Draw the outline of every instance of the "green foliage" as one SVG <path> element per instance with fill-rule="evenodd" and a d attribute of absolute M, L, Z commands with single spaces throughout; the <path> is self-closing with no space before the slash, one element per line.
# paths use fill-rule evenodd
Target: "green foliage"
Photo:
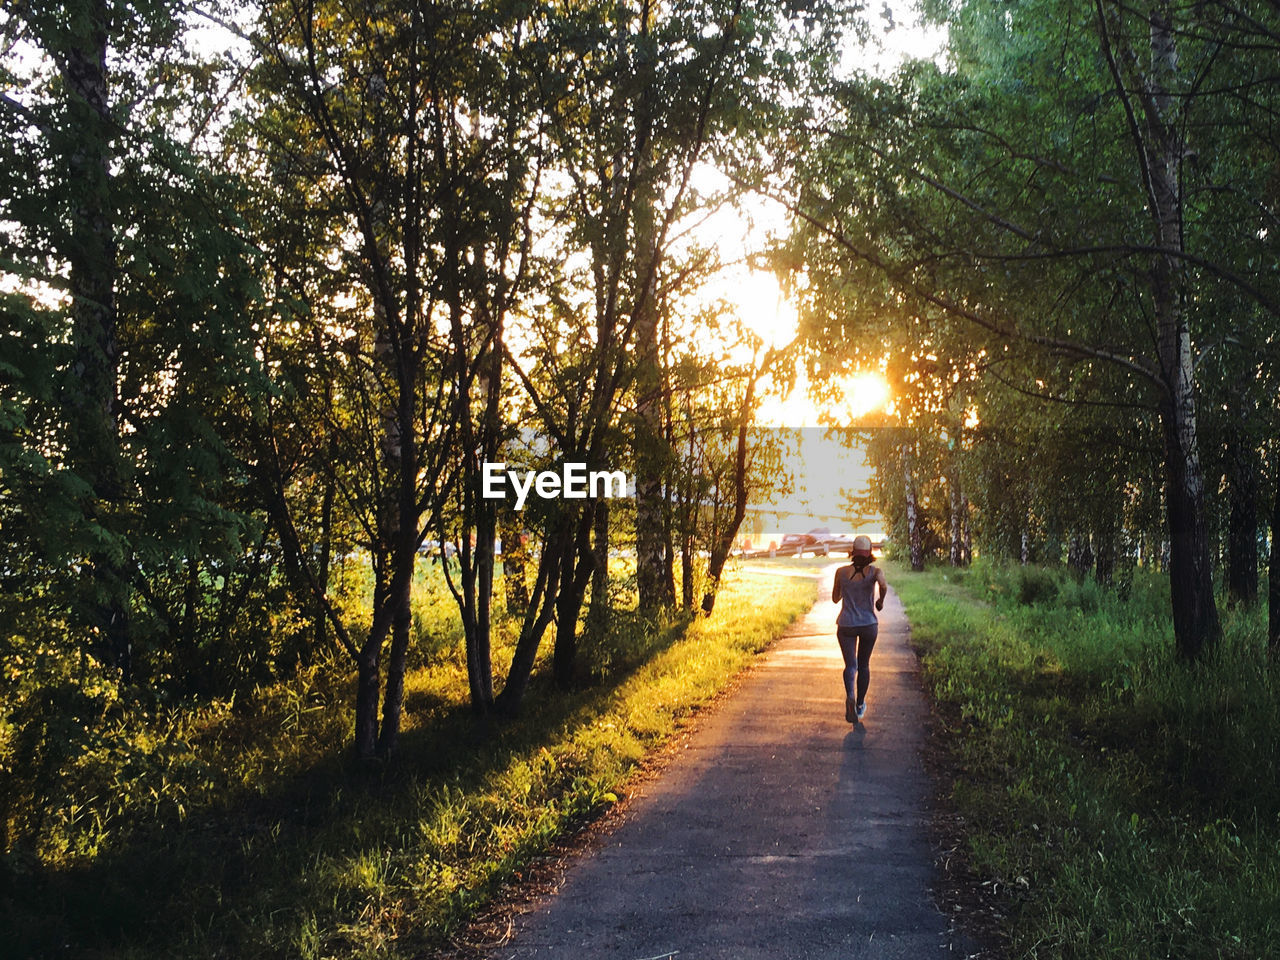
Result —
<path fill-rule="evenodd" d="M 470 711 L 466 672 L 457 648 L 439 650 L 407 674 L 404 740 L 396 764 L 354 764 L 347 751 L 352 680 L 339 670 L 316 666 L 236 698 L 124 716 L 105 726 L 45 799 L 38 832 L 0 861 L 0 921 L 10 933 L 6 947 L 24 956 L 90 948 L 99 956 L 419 956 L 458 926 L 560 836 L 615 802 L 639 760 L 663 741 L 813 602 L 815 583 L 807 569 L 788 577 L 735 569 L 713 617 L 662 626 L 629 620 L 621 636 L 607 641 L 613 663 L 597 671 L 595 684 L 569 696 L 537 699 L 518 723 L 486 725 Z M 457 636 L 457 616 L 446 604 L 414 597 L 429 636 Z M 441 591 L 437 573 L 420 572 L 420 589 Z M 514 638 L 504 635 L 494 656 L 509 658 Z"/>
<path fill-rule="evenodd" d="M 1029 566 L 1020 568 L 1018 576 L 1017 591 L 1018 601 L 1024 605 L 1051 602 L 1058 596 L 1059 584 L 1057 580 L 1049 571 L 1042 568 Z"/>
<path fill-rule="evenodd" d="M 1081 958 L 1152 956 L 1256 958 L 1271 955 L 1280 911 L 1280 772 L 1259 760 L 1280 749 L 1280 672 L 1267 655 L 1264 611 L 1240 608 L 1227 616 L 1224 644 L 1211 661 L 1190 668 L 1176 659 L 1168 641 L 1167 587 L 1147 571 L 1137 570 L 1128 599 L 1055 571 L 978 564 L 961 587 L 937 574 L 900 574 L 893 580 L 903 597 L 943 726 L 938 732 L 956 763 L 952 799 L 966 823 L 969 861 L 1000 898 L 1010 957 Z M 1031 583 L 1036 597 L 1028 604 L 1023 589 Z"/>
<path fill-rule="evenodd" d="M 6 774 L 0 787 L 0 845 L 26 841 L 48 798 L 92 755 L 118 747 L 131 710 L 154 711 L 195 692 L 223 695 L 270 677 L 270 658 L 262 648 L 269 617 L 289 610 L 253 545 L 261 533 L 227 442 L 235 410 L 262 391 L 245 304 L 256 294 L 250 252 L 233 211 L 244 198 L 235 179 L 212 166 L 172 122 L 179 102 L 195 116 L 206 106 L 207 77 L 178 39 L 182 26 L 170 3 L 110 4 L 69 0 L 65 3 L 9 6 L 0 17 L 5 88 L 0 156 L 6 188 L 0 194 L 0 458 L 0 653 L 6 677 L 0 708 L 0 760 Z M 76 95 L 70 57 L 95 63 L 100 55 L 109 128 Z M 110 303 L 84 304 L 90 272 Z M 113 646 L 111 622 L 125 623 Z"/>
<path fill-rule="evenodd" d="M 900 428 L 872 441 L 880 502 L 898 543 L 905 543 L 904 461 L 913 450 L 926 554 L 941 552 L 953 519 L 972 523 L 975 544 L 988 556 L 1072 565 L 1109 584 L 1136 563 L 1166 563 L 1178 582 L 1177 641 L 1192 658 L 1216 636 L 1208 544 L 1198 531 L 1231 524 L 1235 568 L 1250 572 L 1260 504 L 1259 468 L 1280 418 L 1275 320 L 1280 308 L 1275 261 L 1277 205 L 1271 177 L 1280 143 L 1271 131 L 1280 85 L 1275 82 L 1276 10 L 1260 7 L 1243 19 L 1232 5 L 1213 2 L 1187 7 L 1073 0 L 958 0 L 928 6 L 950 37 L 946 60 L 908 62 L 890 78 L 855 74 L 832 91 L 832 116 L 798 154 L 790 182 L 803 216 L 776 260 L 780 273 L 796 277 L 804 343 L 816 372 L 880 367 L 892 385 Z M 1170 176 L 1170 188 L 1156 188 L 1153 170 Z M 1087 607 L 1097 600 L 1082 586 L 1076 599 Z M 1181 368 L 1195 371 L 1186 381 L 1168 375 Z"/>

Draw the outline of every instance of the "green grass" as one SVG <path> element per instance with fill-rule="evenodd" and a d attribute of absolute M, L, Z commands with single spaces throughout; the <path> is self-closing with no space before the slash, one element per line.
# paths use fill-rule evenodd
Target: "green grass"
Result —
<path fill-rule="evenodd" d="M 392 762 L 361 765 L 349 759 L 351 683 L 341 673 L 317 668 L 235 703 L 217 703 L 133 719 L 110 732 L 67 773 L 58 801 L 45 811 L 37 842 L 13 849 L 0 869 L 0 926 L 6 930 L 6 948 L 21 956 L 177 957 L 410 957 L 439 944 L 556 839 L 616 801 L 641 758 L 659 746 L 812 603 L 816 587 L 807 570 L 762 563 L 733 570 L 711 618 L 653 624 L 619 610 L 610 637 L 590 652 L 607 656 L 608 668 L 591 671 L 592 683 L 574 694 L 557 694 L 537 679 L 524 717 L 481 727 L 466 705 L 466 673 L 456 647 L 437 642 L 408 677 L 402 747 Z M 425 641 L 450 633 L 446 607 L 414 599 Z M 511 648 L 505 633 L 495 647 L 495 667 L 500 678 Z"/>
<path fill-rule="evenodd" d="M 972 570 L 911 574 L 891 565 L 890 580 L 902 595 L 957 774 L 951 797 L 966 825 L 971 865 L 1003 897 L 1009 956 L 1020 958 L 1259 958 L 1276 956 L 1280 921 L 1280 673 L 1266 655 L 1265 608 L 1224 612 L 1225 641 L 1210 662 L 1191 668 L 1176 661 L 1169 623 L 1167 585 L 1141 572 L 1126 591 L 1107 591 L 1056 571 L 976 565 Z"/>

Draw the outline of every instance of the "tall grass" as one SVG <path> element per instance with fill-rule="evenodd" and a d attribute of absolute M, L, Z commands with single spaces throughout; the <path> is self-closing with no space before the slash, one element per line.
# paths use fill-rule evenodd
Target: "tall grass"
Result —
<path fill-rule="evenodd" d="M 0 927 L 7 933 L 1 950 L 20 956 L 171 957 L 414 957 L 438 944 L 557 837 L 616 800 L 636 765 L 814 601 L 814 580 L 742 569 L 728 581 L 712 618 L 653 623 L 619 610 L 610 635 L 594 644 L 599 659 L 588 686 L 572 694 L 555 694 L 539 680 L 519 721 L 480 725 L 468 709 L 465 668 L 456 646 L 437 640 L 454 630 L 443 605 L 415 597 L 415 617 L 437 646 L 407 677 L 403 747 L 392 762 L 360 766 L 349 758 L 351 681 L 340 673 L 318 666 L 250 697 L 131 719 L 80 760 L 67 777 L 60 801 L 44 812 L 38 843 L 11 851 L 0 870 Z M 511 647 L 504 636 L 496 646 L 499 672 Z"/>
<path fill-rule="evenodd" d="M 902 594 L 956 769 L 953 800 L 967 824 L 970 862 L 1006 899 L 1009 955 L 1021 958 L 1259 958 L 1280 956 L 1280 728 L 1280 667 L 1267 658 L 1264 608 L 1226 610 L 1224 641 L 1209 661 L 1193 667 L 1177 662 L 1169 623 L 1167 585 L 1141 572 L 1126 591 L 1106 590 L 1056 571 L 979 565 L 968 571 L 913 574 L 897 571 L 892 581 Z"/>

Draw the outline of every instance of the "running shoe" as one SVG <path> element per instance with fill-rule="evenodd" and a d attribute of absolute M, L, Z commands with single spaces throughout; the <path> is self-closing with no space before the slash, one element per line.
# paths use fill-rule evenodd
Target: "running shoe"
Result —
<path fill-rule="evenodd" d="M 859 721 L 864 717 L 866 710 L 866 706 L 865 702 L 856 705 L 856 717 Z"/>

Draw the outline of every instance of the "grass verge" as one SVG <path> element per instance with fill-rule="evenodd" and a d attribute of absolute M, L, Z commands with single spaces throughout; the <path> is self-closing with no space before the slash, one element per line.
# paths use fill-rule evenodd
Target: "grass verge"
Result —
<path fill-rule="evenodd" d="M 348 757 L 350 681 L 313 671 L 288 684 L 261 690 L 249 702 L 216 704 L 137 720 L 114 741 L 122 747 L 85 758 L 67 784 L 65 801 L 51 809 L 41 848 L 10 852 L 0 871 L 0 925 L 8 931 L 6 948 L 20 956 L 167 957 L 410 957 L 435 948 L 564 833 L 615 802 L 640 759 L 669 739 L 688 715 L 709 700 L 813 602 L 812 563 L 745 565 L 725 584 L 712 617 L 655 626 L 620 612 L 606 649 L 592 650 L 610 667 L 594 671 L 590 687 L 560 695 L 541 685 L 531 691 L 529 709 L 518 721 L 480 727 L 466 705 L 466 669 L 457 654 L 435 656 L 408 677 L 402 748 L 390 764 L 357 765 Z"/>
<path fill-rule="evenodd" d="M 1128 591 L 1106 591 L 1055 571 L 977 564 L 970 570 L 912 574 L 890 565 L 890 580 L 903 598 L 955 774 L 951 800 L 965 827 L 970 865 L 1000 900 L 1008 956 L 1019 958 L 1274 958 L 1280 922 L 1280 670 L 1266 656 L 1265 609 L 1224 611 L 1225 640 L 1210 661 L 1191 668 L 1176 661 L 1168 615 L 1167 585 L 1139 575 Z"/>

